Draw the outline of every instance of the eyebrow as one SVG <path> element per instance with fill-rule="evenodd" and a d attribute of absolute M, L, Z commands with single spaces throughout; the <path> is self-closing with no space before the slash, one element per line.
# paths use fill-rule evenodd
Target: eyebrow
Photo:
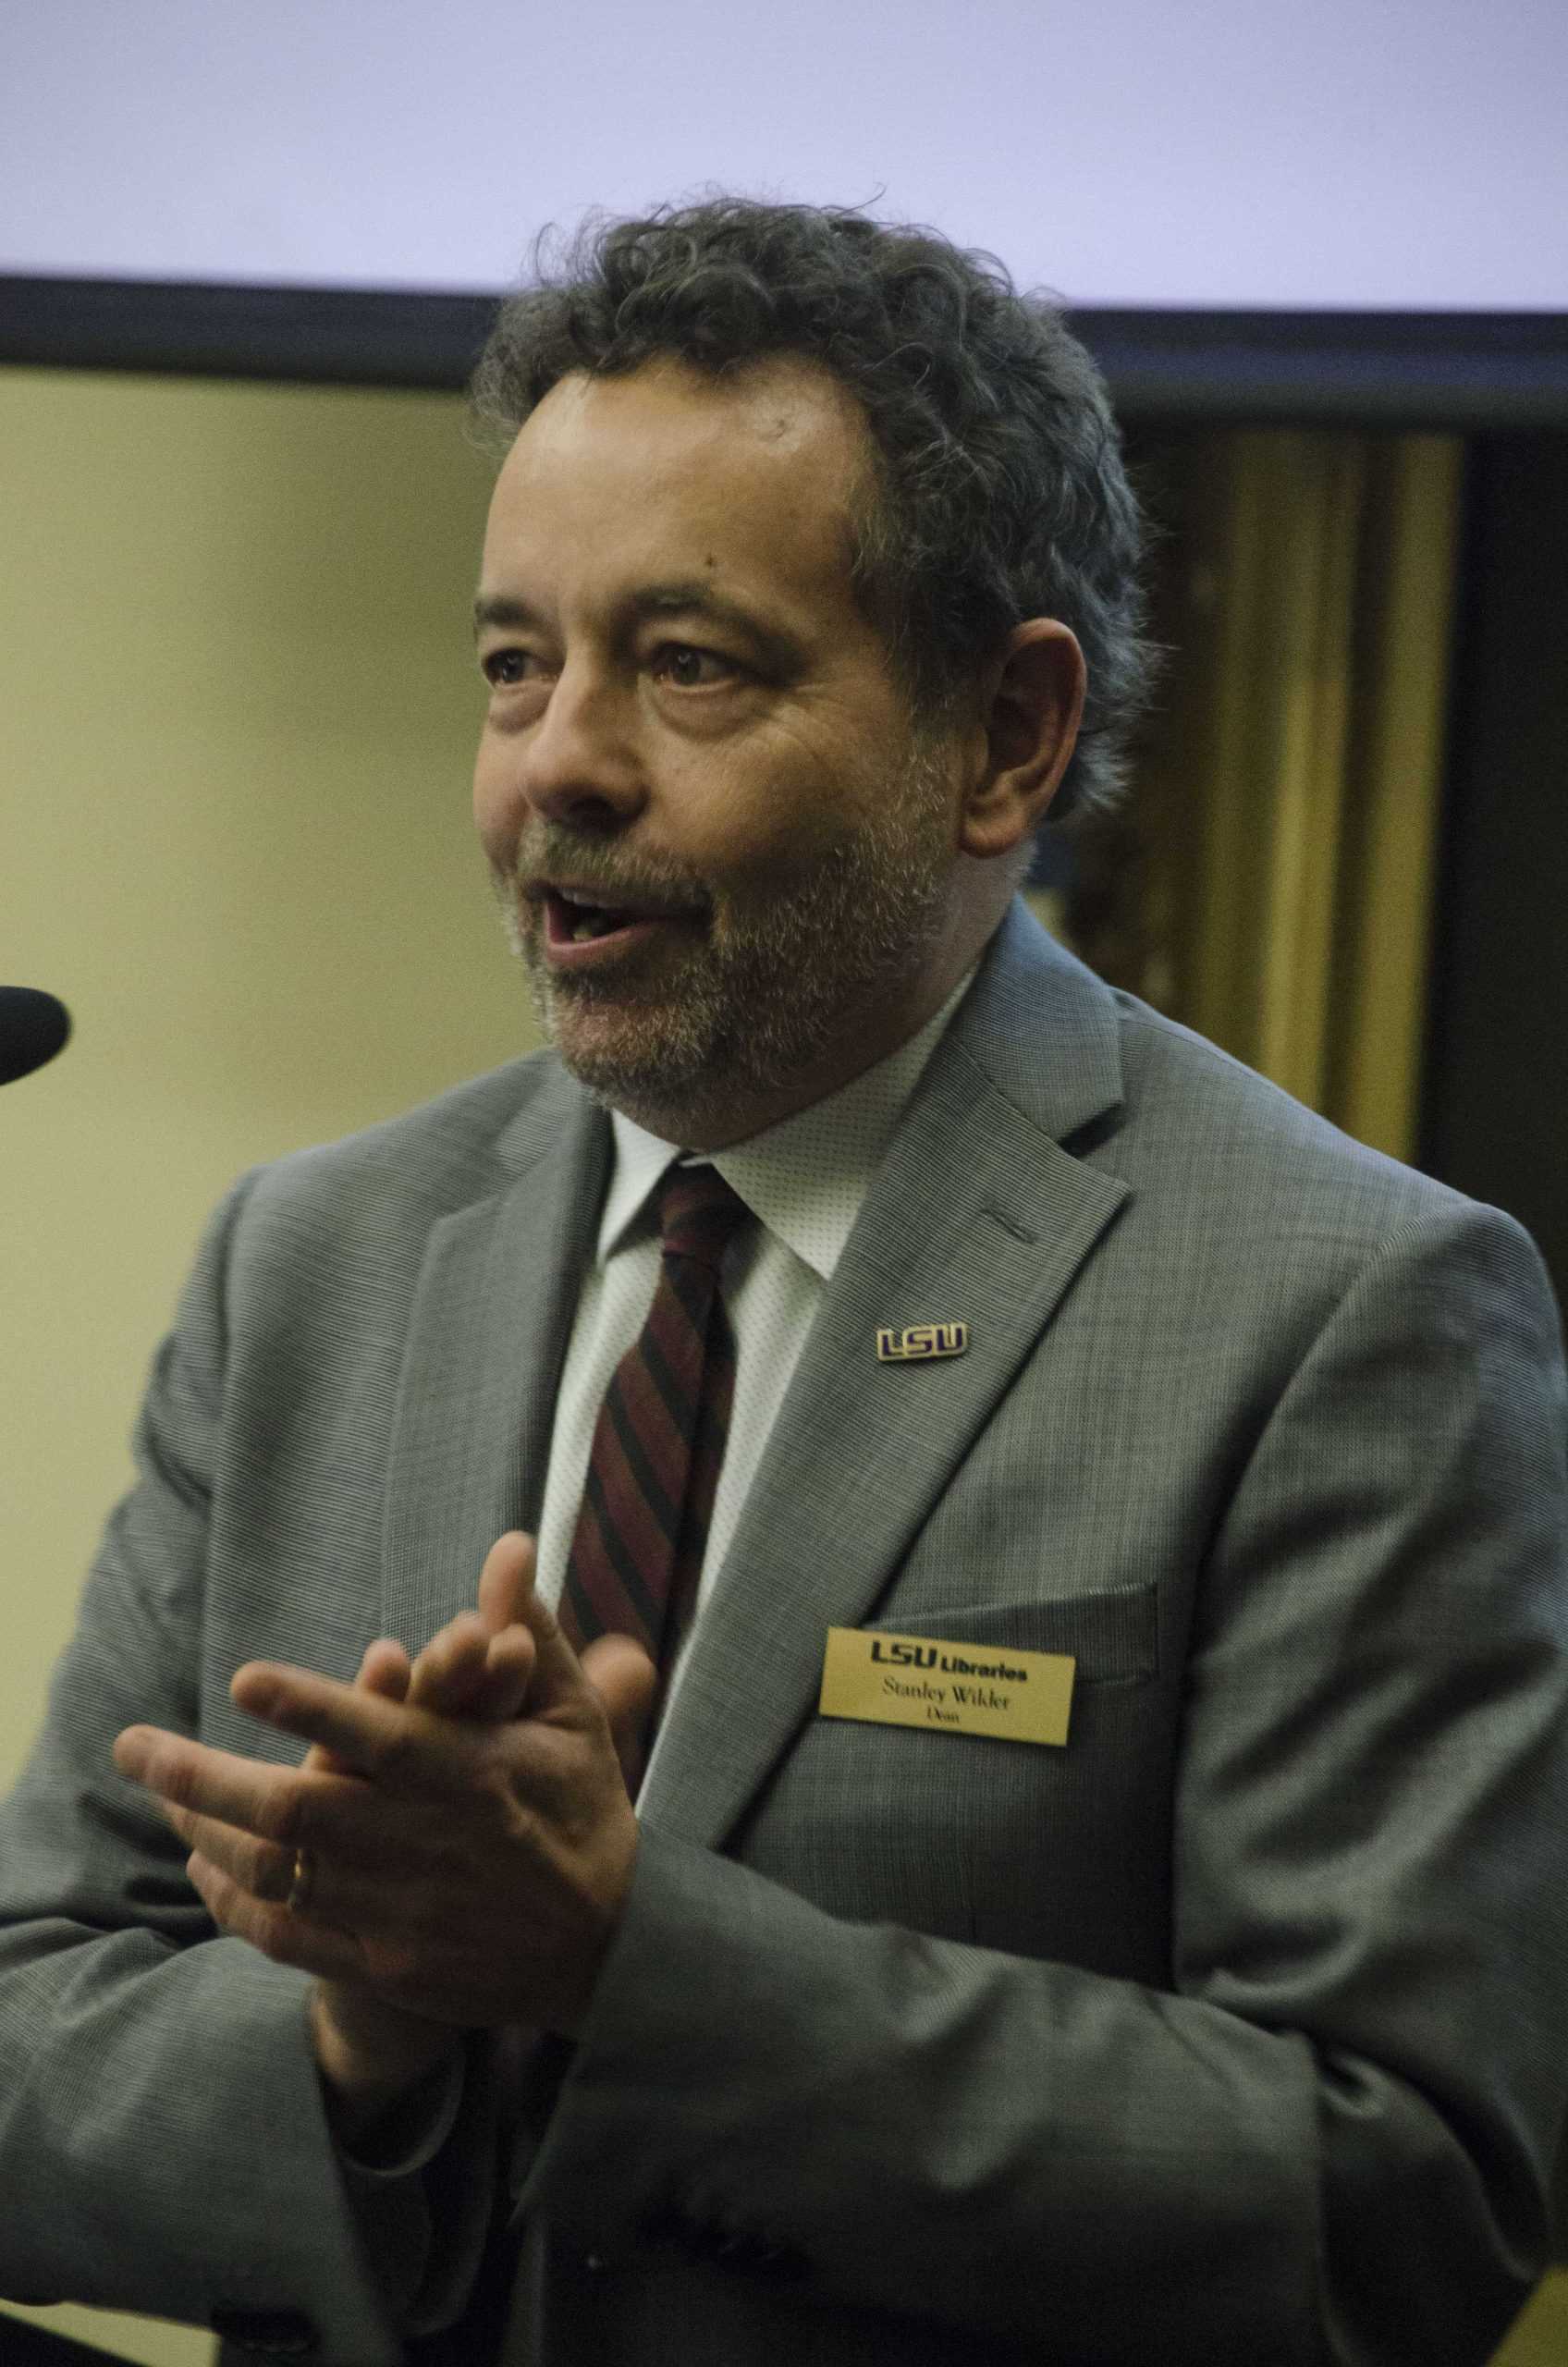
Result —
<path fill-rule="evenodd" d="M 475 598 L 472 614 L 473 631 L 476 638 L 485 630 L 508 627 L 529 629 L 537 627 L 542 621 L 538 614 L 527 602 L 508 595 L 481 595 Z"/>
<path fill-rule="evenodd" d="M 704 578 L 672 579 L 643 586 L 629 597 L 624 607 L 633 621 L 648 617 L 690 615 L 707 618 L 733 629 L 780 660 L 796 654 L 797 644 L 788 631 L 764 623 L 748 609 L 715 592 Z M 474 600 L 473 625 L 476 637 L 489 629 L 544 630 L 545 619 L 528 600 L 510 594 L 481 595 Z"/>

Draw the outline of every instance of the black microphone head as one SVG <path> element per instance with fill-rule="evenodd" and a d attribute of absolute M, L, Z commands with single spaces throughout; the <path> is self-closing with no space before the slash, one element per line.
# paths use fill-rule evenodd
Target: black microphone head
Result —
<path fill-rule="evenodd" d="M 72 1030 L 69 1013 L 57 999 L 45 991 L 23 987 L 0 987 L 0 1085 L 19 1078 L 43 1066 L 63 1049 Z"/>

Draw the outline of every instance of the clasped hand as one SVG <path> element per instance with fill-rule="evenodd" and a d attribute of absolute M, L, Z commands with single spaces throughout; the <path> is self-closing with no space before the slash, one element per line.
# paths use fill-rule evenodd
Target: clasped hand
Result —
<path fill-rule="evenodd" d="M 125 1729 L 114 1748 L 119 1771 L 148 1787 L 190 1850 L 189 1874 L 219 1927 L 276 1960 L 318 1975 L 317 2051 L 349 2030 L 372 2051 L 417 2070 L 421 2028 L 434 2061 L 457 2030 L 521 2023 L 572 2035 L 579 2030 L 630 1884 L 638 1838 L 627 1779 L 655 1680 L 648 1657 L 627 1637 L 602 1637 L 579 1659 L 533 1590 L 533 1540 L 512 1532 L 493 1547 L 481 1577 L 478 1612 L 460 1614 L 412 1662 L 399 1643 L 373 1643 L 352 1686 L 283 1663 L 250 1662 L 237 1673 L 229 1689 L 241 1710 L 313 1746 L 300 1767 L 270 1766 L 150 1726 Z M 311 1871 L 308 1896 L 289 1907 L 300 1851 Z"/>

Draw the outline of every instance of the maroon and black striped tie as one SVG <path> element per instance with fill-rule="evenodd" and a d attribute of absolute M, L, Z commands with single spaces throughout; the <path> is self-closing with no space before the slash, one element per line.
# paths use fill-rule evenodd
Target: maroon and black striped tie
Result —
<path fill-rule="evenodd" d="M 562 1627 L 577 1650 L 604 1632 L 624 1632 L 643 1643 L 665 1677 L 694 1601 L 728 1431 L 734 1375 L 734 1343 L 718 1285 L 725 1248 L 750 1211 L 715 1168 L 706 1164 L 672 1167 L 660 1188 L 661 1265 L 658 1283 L 643 1329 L 613 1373 L 593 1438 L 584 1498 L 572 1540 L 559 1610 Z"/>
<path fill-rule="evenodd" d="M 711 1165 L 672 1167 L 659 1188 L 662 1269 L 643 1331 L 613 1373 L 594 1434 L 584 1498 L 570 1548 L 557 1617 L 577 1650 L 602 1632 L 625 1632 L 645 1645 L 661 1674 L 661 1695 L 683 1622 L 694 1599 L 728 1429 L 734 1370 L 733 1340 L 717 1285 L 724 1251 L 748 1209 Z M 475 2287 L 460 2319 L 445 2333 L 414 2344 L 410 2352 L 430 2367 L 502 2367 L 513 2305 L 522 2224 L 504 2186 Z"/>

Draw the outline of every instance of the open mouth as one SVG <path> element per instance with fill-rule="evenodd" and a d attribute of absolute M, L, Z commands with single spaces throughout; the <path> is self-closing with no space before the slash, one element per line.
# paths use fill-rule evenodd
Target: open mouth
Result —
<path fill-rule="evenodd" d="M 630 941 L 634 936 L 651 934 L 656 927 L 683 917 L 680 913 L 642 906 L 625 906 L 594 901 L 582 891 L 548 888 L 544 891 L 546 944 L 557 952 L 614 938 Z"/>
<path fill-rule="evenodd" d="M 551 910 L 551 935 L 557 941 L 580 943 L 590 941 L 622 929 L 636 916 L 621 909 L 580 903 L 552 895 L 549 900 Z"/>

